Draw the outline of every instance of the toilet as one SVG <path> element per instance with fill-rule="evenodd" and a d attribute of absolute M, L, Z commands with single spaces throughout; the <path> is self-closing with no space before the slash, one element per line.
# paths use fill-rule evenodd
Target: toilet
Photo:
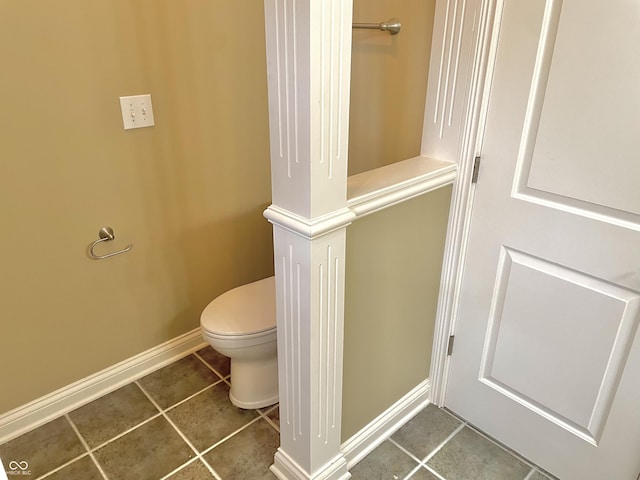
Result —
<path fill-rule="evenodd" d="M 201 331 L 204 338 L 214 350 L 230 358 L 231 370 L 231 386 L 229 398 L 235 406 L 245 409 L 254 409 L 269 406 L 278 402 L 278 378 L 277 361 L 275 289 L 275 277 L 269 277 L 262 280 L 240 286 L 224 293 L 208 304 L 201 314 Z"/>

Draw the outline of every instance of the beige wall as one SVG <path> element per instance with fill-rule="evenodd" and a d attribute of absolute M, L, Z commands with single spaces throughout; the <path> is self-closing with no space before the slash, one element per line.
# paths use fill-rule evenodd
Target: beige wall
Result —
<path fill-rule="evenodd" d="M 445 187 L 355 221 L 347 231 L 344 366 L 342 441 L 348 439 L 421 382 L 429 377 L 430 360 L 441 268 L 451 191 L 451 187 Z"/>
<path fill-rule="evenodd" d="M 374 30 L 353 30 L 352 77 L 349 150 L 349 176 L 419 155 L 420 150 L 434 12 L 435 0 L 354 0 L 353 20 L 358 23 L 381 22 L 393 17 L 399 18 L 402 24 L 401 32 L 394 36 Z"/>
<path fill-rule="evenodd" d="M 268 130 L 263 2 L 141 0 L 0 0 L 0 339 L 0 414 L 197 327 L 200 310 L 216 295 L 236 285 L 273 274 L 271 228 L 261 214 L 270 201 Z M 152 93 L 156 127 L 123 131 L 118 96 Z M 85 250 L 103 224 L 113 226 L 117 240 L 96 249 L 103 253 L 134 242 L 133 251 L 101 262 L 88 259 Z"/>

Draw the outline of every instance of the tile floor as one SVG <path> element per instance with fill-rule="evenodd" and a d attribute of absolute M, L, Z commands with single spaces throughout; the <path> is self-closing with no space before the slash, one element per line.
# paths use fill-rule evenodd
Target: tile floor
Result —
<path fill-rule="evenodd" d="M 0 446 L 0 455 L 8 474 L 9 480 L 20 478 L 56 480 L 245 480 L 276 479 L 269 469 L 279 442 L 279 415 L 277 406 L 251 411 L 238 409 L 229 402 L 229 361 L 207 347 Z M 474 480 L 549 480 L 530 464 L 492 442 L 446 411 L 429 406 L 410 421 L 351 470 L 353 479 Z"/>
<path fill-rule="evenodd" d="M 463 421 L 443 409 L 429 405 L 359 463 L 351 469 L 352 480 L 376 479 L 447 480 L 551 480 L 555 478 L 543 473 L 530 463 L 494 442 Z"/>

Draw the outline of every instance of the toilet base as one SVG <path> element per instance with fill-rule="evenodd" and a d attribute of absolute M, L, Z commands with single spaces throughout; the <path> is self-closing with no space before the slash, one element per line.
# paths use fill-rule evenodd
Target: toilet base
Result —
<path fill-rule="evenodd" d="M 250 361 L 231 358 L 231 388 L 229 394 L 229 398 L 233 405 L 243 409 L 254 409 L 266 407 L 275 404 L 279 402 L 277 357 L 267 359 L 262 359 L 255 361 Z"/>

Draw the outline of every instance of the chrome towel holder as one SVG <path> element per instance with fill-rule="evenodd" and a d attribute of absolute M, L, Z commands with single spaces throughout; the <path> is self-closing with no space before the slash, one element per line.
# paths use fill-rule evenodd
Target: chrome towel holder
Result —
<path fill-rule="evenodd" d="M 103 259 L 124 253 L 130 250 L 134 246 L 131 244 L 124 249 L 103 255 L 95 255 L 94 250 L 95 246 L 99 243 L 113 240 L 115 237 L 113 229 L 111 227 L 105 226 L 100 229 L 98 235 L 99 235 L 99 239 L 93 242 L 89 247 L 89 251 L 88 251 L 90 258 L 97 260 L 99 259 Z"/>
<path fill-rule="evenodd" d="M 388 31 L 391 35 L 395 35 L 399 33 L 401 28 L 401 22 L 397 19 L 393 18 L 381 23 L 353 23 L 351 28 L 358 29 L 372 29 L 384 31 Z"/>

